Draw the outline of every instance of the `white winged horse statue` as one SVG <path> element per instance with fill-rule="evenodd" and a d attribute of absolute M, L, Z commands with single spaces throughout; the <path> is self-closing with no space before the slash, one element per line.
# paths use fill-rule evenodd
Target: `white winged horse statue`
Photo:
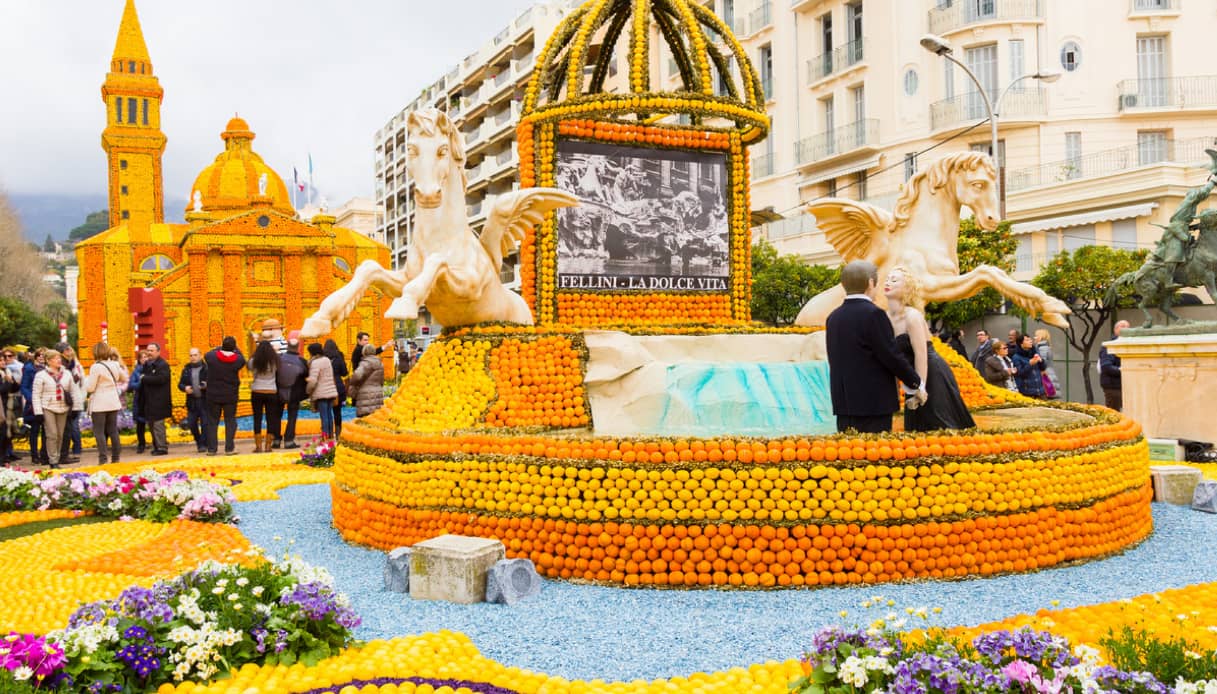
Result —
<path fill-rule="evenodd" d="M 415 185 L 414 198 L 416 205 L 415 228 L 403 272 L 393 272 L 370 260 L 360 264 L 350 282 L 324 299 L 317 312 L 306 320 L 300 334 L 306 338 L 323 336 L 348 316 L 371 284 L 396 297 L 384 316 L 394 319 L 414 319 L 423 303 L 442 326 L 455 326 L 494 321 L 533 324 L 533 317 L 523 298 L 502 285 L 499 274 L 503 257 L 522 240 L 528 227 L 540 223 L 546 213 L 553 209 L 578 205 L 578 197 L 554 188 L 532 188 L 497 196 L 479 239 L 469 227 L 466 212 L 463 137 L 444 113 L 432 108 L 410 113 L 407 122 L 407 166 Z"/>
<path fill-rule="evenodd" d="M 960 276 L 957 252 L 960 206 L 969 206 L 982 229 L 994 230 L 999 222 L 995 168 L 986 153 L 966 152 L 946 156 L 904 183 L 892 214 L 868 204 L 845 199 L 830 198 L 807 206 L 828 240 L 846 262 L 865 258 L 878 266 L 880 279 L 886 277 L 892 267 L 903 266 L 921 281 L 923 303 L 915 308 L 924 311 L 924 303 L 958 300 L 972 296 L 988 285 L 1033 315 L 1042 314 L 1042 321 L 1061 328 L 1068 328 L 1069 306 L 1034 286 L 1014 280 L 1000 268 L 982 265 Z M 840 284 L 813 297 L 802 309 L 795 321 L 797 325 L 824 325 L 829 313 L 843 302 L 845 294 Z"/>

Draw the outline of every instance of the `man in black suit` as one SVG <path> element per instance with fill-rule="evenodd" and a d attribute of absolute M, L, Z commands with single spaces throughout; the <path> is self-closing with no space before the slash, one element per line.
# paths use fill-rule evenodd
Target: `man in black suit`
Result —
<path fill-rule="evenodd" d="M 893 414 L 900 409 L 895 381 L 897 378 L 910 388 L 916 390 L 919 403 L 924 403 L 927 396 L 921 380 L 912 365 L 899 353 L 890 321 L 885 312 L 873 303 L 878 277 L 877 267 L 869 261 L 859 260 L 848 264 L 841 270 L 841 283 L 847 294 L 842 305 L 830 314 L 826 322 L 827 353 L 830 369 L 831 395 L 839 432 L 851 429 L 867 433 L 891 431 Z"/>

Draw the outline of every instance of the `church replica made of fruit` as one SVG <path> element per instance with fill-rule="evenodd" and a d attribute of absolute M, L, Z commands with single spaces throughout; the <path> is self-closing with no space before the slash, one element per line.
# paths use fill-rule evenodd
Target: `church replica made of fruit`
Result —
<path fill-rule="evenodd" d="M 540 54 L 518 128 L 522 187 L 557 187 L 579 195 L 582 205 L 553 211 L 521 234 L 522 285 L 535 324 L 485 323 L 447 328 L 381 411 L 347 424 L 338 447 L 332 491 L 334 524 L 350 542 L 388 550 L 446 533 L 499 538 L 511 557 L 528 557 L 545 576 L 627 586 L 772 588 L 988 575 L 1030 571 L 1121 552 L 1152 533 L 1147 445 L 1137 423 L 1106 408 L 1039 402 L 1068 416 L 1049 430 L 985 427 L 986 415 L 1033 404 L 1022 396 L 989 385 L 951 350 L 941 350 L 982 427 L 961 432 L 837 435 L 827 404 L 823 343 L 816 328 L 771 329 L 750 322 L 749 147 L 765 137 L 768 123 L 759 79 L 728 27 L 701 4 L 687 0 L 594 0 L 569 13 Z M 655 92 L 656 37 L 666 43 L 682 77 L 682 92 Z M 608 93 L 602 87 L 618 41 L 627 42 L 629 91 Z"/>
<path fill-rule="evenodd" d="M 307 222 L 298 219 L 284 182 L 251 147 L 255 136 L 243 118 L 231 118 L 221 135 L 225 150 L 198 175 L 190 191 L 185 224 L 164 223 L 161 158 L 166 144 L 160 120 L 163 91 L 154 73 L 133 1 L 127 0 L 112 60 L 102 91 L 108 119 L 101 139 L 108 159 L 110 229 L 77 245 L 76 251 L 81 273 L 78 295 L 81 356 L 108 331 L 107 339 L 130 361 L 136 347 L 158 342 L 175 370 L 187 362 L 191 346 L 206 351 L 231 334 L 247 355 L 264 320 L 278 319 L 290 330 L 300 327 L 304 316 L 336 287 L 342 285 L 364 259 L 387 263 L 390 254 L 385 246 L 351 230 L 334 226 L 334 217 L 322 214 Z M 392 337 L 391 323 L 383 315 L 389 303 L 378 292 L 367 295 L 335 337 L 346 349 L 362 329 L 380 345 Z"/>

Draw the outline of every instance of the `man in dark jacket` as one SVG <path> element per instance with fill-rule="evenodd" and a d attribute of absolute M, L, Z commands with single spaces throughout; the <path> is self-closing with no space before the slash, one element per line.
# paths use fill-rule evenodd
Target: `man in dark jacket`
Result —
<path fill-rule="evenodd" d="M 366 332 L 361 332 L 357 333 L 357 341 L 351 352 L 351 359 L 350 372 L 353 373 L 358 366 L 363 357 L 363 348 L 370 343 L 370 335 Z M 376 355 L 380 355 L 385 350 L 393 346 L 391 341 L 375 348 Z"/>
<path fill-rule="evenodd" d="M 45 348 L 39 347 L 30 352 L 23 367 L 21 383 L 19 389 L 24 404 L 23 419 L 29 426 L 30 463 L 49 464 L 45 429 L 42 425 L 42 417 L 34 415 L 32 393 L 33 381 L 38 372 L 46 368 L 45 353 Z M 41 444 L 41 453 L 38 445 Z"/>
<path fill-rule="evenodd" d="M 168 455 L 168 447 L 165 420 L 172 416 L 171 373 L 170 366 L 161 356 L 160 346 L 154 342 L 147 346 L 150 358 L 144 365 L 141 384 L 144 394 L 143 403 L 145 419 L 149 422 L 152 438 L 152 456 Z"/>
<path fill-rule="evenodd" d="M 1102 346 L 1099 353 L 1100 384 L 1104 393 L 1106 406 L 1117 411 L 1122 411 L 1122 382 L 1121 361 L 1120 357 L 1109 352 L 1106 346 Z M 1119 320 L 1113 328 L 1113 339 L 1118 339 L 1123 329 L 1129 327 L 1129 321 Z"/>
<path fill-rule="evenodd" d="M 198 348 L 191 348 L 189 352 L 189 363 L 182 369 L 177 388 L 186 394 L 187 415 L 186 426 L 191 433 L 196 445 L 197 452 L 202 453 L 207 451 L 207 436 L 208 416 L 204 398 L 207 385 L 207 369 L 202 359 L 202 354 Z"/>
<path fill-rule="evenodd" d="M 982 328 L 977 331 L 976 338 L 978 347 L 975 353 L 970 360 L 975 369 L 982 374 L 984 373 L 984 363 L 987 358 L 993 354 L 993 349 L 990 336 L 985 329 Z"/>
<path fill-rule="evenodd" d="M 276 375 L 279 400 L 285 405 L 287 413 L 287 422 L 282 441 L 272 442 L 272 448 L 294 449 L 299 447 L 294 440 L 297 419 L 300 403 L 307 397 L 306 384 L 308 365 L 299 354 L 299 341 L 295 338 L 288 338 L 287 351 L 280 358 L 280 363 Z"/>
<path fill-rule="evenodd" d="M 885 312 L 874 304 L 872 296 L 877 285 L 878 273 L 876 266 L 868 261 L 852 261 L 841 270 L 841 282 L 847 294 L 843 304 L 832 312 L 826 320 L 826 342 L 830 373 L 831 395 L 838 431 L 854 429 L 860 432 L 875 433 L 891 431 L 892 416 L 899 408 L 896 378 L 915 391 L 918 402 L 924 403 L 927 396 L 920 378 L 913 367 L 898 351 L 891 323 Z"/>
<path fill-rule="evenodd" d="M 204 356 L 204 363 L 207 369 L 208 379 L 204 395 L 208 410 L 207 435 L 207 455 L 216 455 L 218 451 L 218 426 L 221 415 L 224 420 L 226 430 L 225 439 L 225 454 L 235 456 L 236 410 L 239 397 L 240 373 L 247 361 L 237 348 L 235 337 L 227 336 L 223 338 L 221 346 L 210 351 Z"/>

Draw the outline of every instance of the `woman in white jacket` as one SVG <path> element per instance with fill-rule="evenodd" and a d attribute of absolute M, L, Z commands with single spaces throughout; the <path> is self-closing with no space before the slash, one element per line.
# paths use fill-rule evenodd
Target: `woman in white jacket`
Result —
<path fill-rule="evenodd" d="M 62 354 L 53 350 L 48 350 L 45 354 L 47 366 L 35 376 L 32 386 L 32 407 L 35 417 L 41 420 L 47 436 L 46 449 L 50 468 L 58 468 L 61 462 L 60 456 L 62 437 L 65 432 L 69 412 L 72 405 L 71 401 L 74 383 L 71 374 L 63 368 Z"/>
<path fill-rule="evenodd" d="M 85 389 L 89 394 L 88 408 L 91 418 L 96 442 L 99 466 L 107 464 L 107 442 L 109 442 L 109 459 L 119 463 L 121 447 L 118 425 L 118 418 L 123 406 L 122 395 L 125 391 L 129 377 L 117 351 L 102 341 L 92 347 L 93 362 L 85 381 Z"/>

